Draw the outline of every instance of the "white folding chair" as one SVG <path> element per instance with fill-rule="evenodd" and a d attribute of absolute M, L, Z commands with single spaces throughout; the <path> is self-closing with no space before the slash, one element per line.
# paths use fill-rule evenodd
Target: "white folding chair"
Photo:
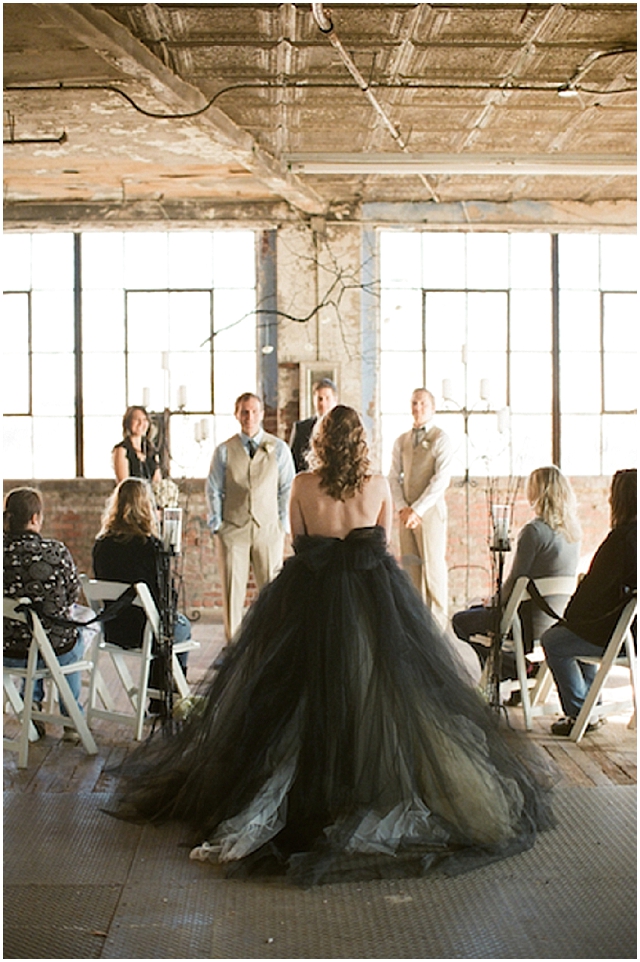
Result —
<path fill-rule="evenodd" d="M 518 609 L 523 602 L 533 599 L 527 587 L 530 580 L 528 576 L 521 576 L 515 583 L 505 606 L 501 621 L 501 634 L 504 639 L 511 633 L 512 640 L 502 643 L 505 650 L 511 645 L 516 660 L 517 680 L 515 686 L 511 681 L 504 684 L 510 689 L 519 688 L 526 730 L 531 730 L 534 709 L 540 710 L 545 697 L 548 693 L 552 679 L 548 668 L 541 655 L 539 639 L 534 639 L 534 651 L 529 655 L 525 654 L 521 623 L 518 614 Z M 540 595 L 544 598 L 561 596 L 566 601 L 558 607 L 563 608 L 575 588 L 576 580 L 575 576 L 558 576 L 554 577 L 532 579 Z M 539 661 L 538 675 L 533 682 L 533 691 L 530 695 L 530 680 L 527 674 L 527 661 Z M 490 645 L 491 638 L 475 635 L 471 640 Z M 485 686 L 487 665 L 481 679 L 481 685 Z"/>
<path fill-rule="evenodd" d="M 18 753 L 18 768 L 26 768 L 28 764 L 29 741 L 37 741 L 38 735 L 33 724 L 34 720 L 59 724 L 76 730 L 88 754 L 97 754 L 97 747 L 83 714 L 72 693 L 66 676 L 81 671 L 93 671 L 93 655 L 64 666 L 60 665 L 50 641 L 36 612 L 31 608 L 29 614 L 15 610 L 19 604 L 31 605 L 29 598 L 15 599 L 3 598 L 3 617 L 28 625 L 30 616 L 32 638 L 25 667 L 3 667 L 3 687 L 5 698 L 20 721 L 20 731 L 17 738 L 3 737 L 3 748 Z M 49 698 L 45 710 L 34 710 L 32 695 L 34 681 L 39 679 L 53 684 L 69 712 L 67 716 L 53 710 L 53 699 Z M 20 695 L 14 681 L 15 677 L 24 679 L 24 696 Z M 38 668 L 39 657 L 44 664 Z"/>
<path fill-rule="evenodd" d="M 636 614 L 637 600 L 635 595 L 625 606 L 617 622 L 610 639 L 601 657 L 581 657 L 579 661 L 599 666 L 594 680 L 590 688 L 570 734 L 570 739 L 576 743 L 581 740 L 590 721 L 612 713 L 618 713 L 632 708 L 633 713 L 628 728 L 636 727 L 637 711 L 637 663 L 635 645 L 631 630 L 631 625 Z M 620 702 L 607 701 L 600 705 L 596 704 L 608 677 L 613 667 L 623 667 L 630 670 L 631 699 Z M 620 650 L 625 644 L 625 654 L 621 657 Z"/>
<path fill-rule="evenodd" d="M 101 718 L 133 725 L 135 740 L 141 740 L 145 718 L 146 697 L 162 697 L 157 689 L 150 688 L 148 682 L 150 666 L 154 657 L 154 639 L 159 639 L 161 630 L 159 613 L 149 588 L 144 582 L 135 583 L 136 594 L 133 604 L 143 609 L 146 619 L 144 627 L 142 645 L 134 648 L 124 648 L 106 641 L 103 636 L 99 637 L 94 649 L 94 667 L 91 678 L 87 714 L 90 725 L 93 718 Z M 130 586 L 126 583 L 89 579 L 84 574 L 80 578 L 87 601 L 96 613 L 100 613 L 108 602 L 116 601 Z M 100 670 L 100 656 L 108 656 L 128 701 L 129 711 L 118 710 Z M 199 643 L 190 639 L 173 645 L 172 664 L 173 679 L 181 697 L 189 697 L 190 690 L 177 655 L 199 647 Z M 133 678 L 127 662 L 138 663 Z"/>

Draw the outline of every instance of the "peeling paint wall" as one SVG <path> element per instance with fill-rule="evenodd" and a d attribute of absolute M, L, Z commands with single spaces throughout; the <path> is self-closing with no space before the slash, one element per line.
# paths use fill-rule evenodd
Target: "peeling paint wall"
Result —
<path fill-rule="evenodd" d="M 278 352 L 280 372 L 279 405 L 281 415 L 291 418 L 291 403 L 297 391 L 298 406 L 292 420 L 307 415 L 304 393 L 307 389 L 306 372 L 320 362 L 336 369 L 341 400 L 362 412 L 363 406 L 361 368 L 362 352 L 360 316 L 362 290 L 361 230 L 358 226 L 344 225 L 325 227 L 321 231 L 304 228 L 283 227 L 278 232 L 278 309 L 281 313 L 278 336 Z M 286 425 L 283 436 L 287 436 L 290 425 Z M 294 367 L 298 369 L 297 384 Z"/>

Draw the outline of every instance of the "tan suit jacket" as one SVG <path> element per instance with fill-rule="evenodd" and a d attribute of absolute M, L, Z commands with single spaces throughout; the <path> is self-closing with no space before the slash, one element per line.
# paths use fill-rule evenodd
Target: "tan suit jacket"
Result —
<path fill-rule="evenodd" d="M 218 551 L 223 593 L 223 613 L 227 639 L 231 641 L 242 621 L 250 568 L 252 564 L 257 588 L 261 588 L 273 578 L 282 564 L 284 544 L 284 530 L 278 515 L 278 468 L 275 451 L 279 439 L 265 432 L 253 458 L 250 458 L 238 434 L 226 442 L 227 456 L 222 521 L 217 533 Z"/>

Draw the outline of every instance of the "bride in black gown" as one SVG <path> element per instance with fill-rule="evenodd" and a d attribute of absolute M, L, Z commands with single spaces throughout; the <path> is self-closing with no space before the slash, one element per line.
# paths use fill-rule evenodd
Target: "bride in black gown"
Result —
<path fill-rule="evenodd" d="M 393 874 L 422 874 L 435 868 L 454 873 L 528 848 L 550 820 L 546 791 L 525 759 L 525 735 L 514 747 L 473 685 L 450 644 L 387 549 L 393 515 L 387 479 L 371 474 L 363 424 L 354 410 L 339 404 L 323 418 L 313 444 L 311 471 L 295 476 L 290 506 L 295 551 L 274 581 L 265 587 L 246 616 L 223 667 L 206 681 L 197 707 L 173 735 L 151 739 L 128 763 L 118 807 L 120 817 L 158 822 L 173 819 L 188 823 L 197 835 L 191 857 L 223 864 L 239 873 L 284 871 L 301 884 Z"/>

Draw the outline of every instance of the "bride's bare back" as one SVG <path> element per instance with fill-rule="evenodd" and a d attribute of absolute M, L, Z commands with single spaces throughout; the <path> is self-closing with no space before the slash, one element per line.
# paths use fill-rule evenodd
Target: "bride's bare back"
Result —
<path fill-rule="evenodd" d="M 392 521 L 392 499 L 387 479 L 380 475 L 374 475 L 365 482 L 362 491 L 342 502 L 333 498 L 320 486 L 320 477 L 314 472 L 305 472 L 295 477 L 291 491 L 290 508 L 291 529 L 293 537 L 303 534 L 345 538 L 353 528 L 368 527 L 378 524 L 384 527 L 389 541 Z"/>

